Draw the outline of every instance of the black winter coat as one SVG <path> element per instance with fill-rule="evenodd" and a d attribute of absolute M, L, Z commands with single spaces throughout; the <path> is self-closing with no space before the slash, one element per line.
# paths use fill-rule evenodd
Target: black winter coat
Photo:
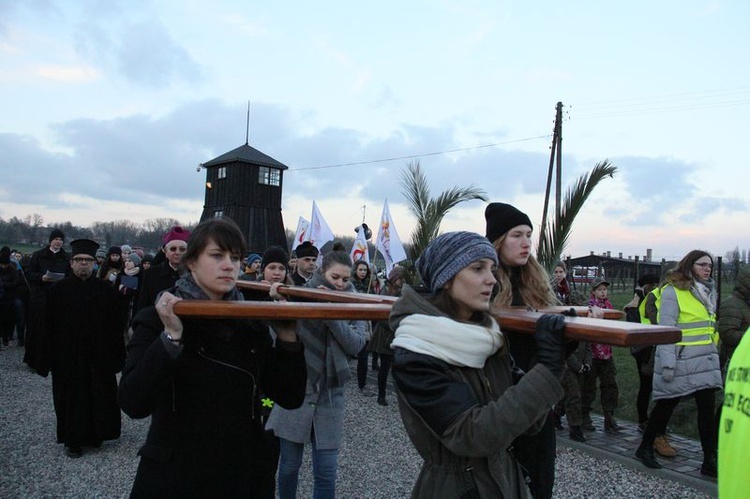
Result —
<path fill-rule="evenodd" d="M 144 272 L 140 281 L 140 287 L 137 300 L 134 304 L 133 316 L 139 311 L 155 304 L 157 297 L 160 292 L 174 287 L 179 277 L 179 272 L 173 269 L 167 261 L 163 263 L 153 266 Z"/>
<path fill-rule="evenodd" d="M 183 347 L 174 345 L 162 334 L 163 326 L 153 306 L 139 312 L 133 321 L 134 334 L 127 347 L 128 353 L 120 384 L 119 401 L 124 412 L 135 419 L 151 416 L 151 424 L 146 443 L 139 452 L 141 460 L 131 494 L 135 497 L 273 497 L 275 464 L 271 459 L 270 440 L 264 429 L 261 417 L 261 393 L 283 407 L 291 409 L 299 407 L 304 399 L 306 380 L 306 368 L 302 344 L 278 341 L 274 348 L 267 326 L 259 322 L 232 320 L 184 319 Z"/>

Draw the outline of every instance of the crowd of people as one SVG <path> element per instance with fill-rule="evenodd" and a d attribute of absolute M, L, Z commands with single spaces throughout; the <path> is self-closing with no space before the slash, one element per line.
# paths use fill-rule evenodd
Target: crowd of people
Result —
<path fill-rule="evenodd" d="M 0 349 L 16 341 L 30 370 L 51 377 L 58 441 L 71 459 L 120 436 L 121 411 L 132 418 L 151 418 L 131 496 L 295 497 L 305 447 L 311 447 L 314 498 L 334 498 L 350 360 L 356 359 L 356 380 L 362 400 L 388 406 L 387 385 L 391 375 L 405 429 L 424 461 L 412 497 L 552 497 L 557 434 L 566 419 L 572 440 L 586 441 L 585 433 L 596 430 L 590 418 L 598 390 L 605 432 L 622 430 L 615 417 L 619 394 L 612 348 L 609 344 L 565 341 L 563 314 L 542 314 L 532 335 L 501 330 L 491 311 L 512 305 L 537 310 L 557 305 L 589 305 L 589 317 L 599 318 L 611 307 L 606 279 L 592 281 L 587 302 L 570 289 L 567 266 L 559 261 L 549 274 L 532 254 L 532 222 L 520 209 L 504 203 L 490 203 L 485 211 L 486 233 L 448 232 L 434 239 L 415 261 L 416 278 L 395 264 L 382 279 L 367 260 L 354 260 L 339 246 L 324 254 L 307 240 L 291 253 L 277 245 L 249 255 L 241 230 L 229 218 L 204 221 L 191 232 L 175 225 L 165 235 L 155 255 L 125 244 L 104 249 L 88 238 L 68 242 L 58 228 L 49 233 L 49 245 L 27 257 L 5 246 L 0 252 Z M 662 467 L 654 453 L 670 458 L 677 454 L 666 436 L 670 416 L 681 399 L 695 399 L 705 475 L 717 477 L 718 442 L 728 430 L 719 426 L 722 410 L 715 407 L 716 392 L 723 387 L 729 362 L 750 324 L 750 272 L 740 274 L 733 297 L 717 311 L 711 254 L 695 249 L 661 279 L 646 276 L 640 279 L 633 299 L 625 308 L 629 320 L 677 327 L 683 334 L 679 343 L 631 348 L 639 377 L 638 421 L 643 437 L 635 457 L 651 468 Z M 179 301 L 288 300 L 278 287 L 295 286 L 397 297 L 388 321 L 309 319 L 271 321 L 183 317 L 174 312 Z M 377 389 L 367 387 L 369 370 L 377 371 Z M 271 291 L 241 284 L 245 281 L 266 283 Z"/>

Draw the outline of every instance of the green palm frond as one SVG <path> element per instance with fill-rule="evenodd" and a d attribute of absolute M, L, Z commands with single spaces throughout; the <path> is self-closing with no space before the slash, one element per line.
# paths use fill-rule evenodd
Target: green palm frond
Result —
<path fill-rule="evenodd" d="M 560 258 L 568 241 L 576 217 L 591 194 L 598 184 L 607 177 L 613 177 L 618 169 L 608 159 L 596 164 L 590 172 L 582 175 L 566 193 L 561 209 L 559 221 L 552 220 L 542 231 L 538 245 L 537 258 L 544 267 L 549 270 Z"/>
<path fill-rule="evenodd" d="M 421 168 L 419 161 L 407 163 L 407 169 L 403 172 L 401 183 L 410 211 L 414 214 L 417 220 L 417 224 L 411 235 L 412 245 L 412 259 L 416 259 L 430 242 L 439 235 L 440 227 L 442 221 L 449 211 L 462 202 L 477 199 L 487 201 L 486 193 L 482 190 L 471 186 L 463 188 L 455 187 L 443 192 L 435 200 L 431 196 L 431 192 L 427 183 L 427 179 Z"/>

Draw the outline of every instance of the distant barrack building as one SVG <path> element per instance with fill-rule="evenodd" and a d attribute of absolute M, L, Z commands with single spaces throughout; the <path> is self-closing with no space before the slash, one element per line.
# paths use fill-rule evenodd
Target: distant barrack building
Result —
<path fill-rule="evenodd" d="M 246 239 L 249 251 L 262 254 L 269 246 L 276 245 L 286 248 L 287 243 L 281 209 L 283 174 L 287 166 L 245 143 L 245 144 L 198 166 L 206 169 L 205 200 L 201 221 L 216 217 L 229 217 L 238 224 Z"/>
<path fill-rule="evenodd" d="M 647 249 L 646 254 L 641 258 L 637 256 L 624 258 L 621 252 L 618 257 L 612 257 L 609 251 L 598 255 L 591 251 L 589 255 L 575 258 L 568 257 L 565 261 L 568 271 L 572 276 L 572 281 L 578 283 L 587 283 L 596 277 L 604 277 L 613 284 L 631 282 L 645 276 L 654 275 L 658 277 L 662 275 L 666 261 L 652 262 L 652 249 Z"/>

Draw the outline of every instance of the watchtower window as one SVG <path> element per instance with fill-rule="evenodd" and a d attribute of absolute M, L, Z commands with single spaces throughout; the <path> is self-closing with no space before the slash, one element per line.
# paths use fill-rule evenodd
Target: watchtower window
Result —
<path fill-rule="evenodd" d="M 263 185 L 280 186 L 280 170 L 276 168 L 266 167 L 259 167 L 259 177 L 258 182 Z"/>
<path fill-rule="evenodd" d="M 217 177 L 218 179 L 222 179 L 226 178 L 226 167 L 224 166 L 222 166 L 218 168 Z"/>

